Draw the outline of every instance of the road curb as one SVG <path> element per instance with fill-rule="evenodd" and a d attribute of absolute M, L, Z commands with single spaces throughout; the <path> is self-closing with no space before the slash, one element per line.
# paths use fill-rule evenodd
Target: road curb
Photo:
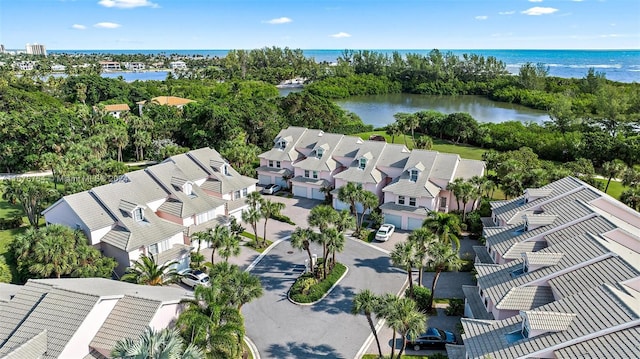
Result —
<path fill-rule="evenodd" d="M 259 352 L 255 344 L 250 338 L 245 335 L 243 338 L 244 341 L 252 355 L 253 358 L 256 359 L 261 359 Z"/>
<path fill-rule="evenodd" d="M 349 240 L 363 244 L 388 255 L 390 255 L 391 252 L 385 249 L 379 247 L 367 242 L 363 241 L 363 240 L 351 237 L 349 237 Z"/>
<path fill-rule="evenodd" d="M 318 303 L 322 301 L 325 297 L 329 295 L 332 291 L 341 281 L 347 274 L 349 271 L 349 267 L 345 266 L 346 269 L 342 276 L 337 280 L 321 298 L 313 302 L 309 303 L 300 303 L 293 300 L 290 296 L 290 288 L 287 292 L 287 297 L 290 302 L 297 305 L 304 306 L 310 306 Z"/>
<path fill-rule="evenodd" d="M 292 236 L 288 236 L 284 237 L 275 241 L 260 254 L 244 271 L 246 272 L 250 272 L 267 254 L 275 247 L 283 241 L 287 240 Z"/>

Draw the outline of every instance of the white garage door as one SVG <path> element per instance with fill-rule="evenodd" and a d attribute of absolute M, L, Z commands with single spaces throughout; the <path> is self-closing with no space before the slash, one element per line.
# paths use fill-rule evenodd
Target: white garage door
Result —
<path fill-rule="evenodd" d="M 320 189 L 312 188 L 312 198 L 314 199 L 323 200 L 325 199 L 325 195 Z"/>
<path fill-rule="evenodd" d="M 293 185 L 293 192 L 294 196 L 303 197 L 307 198 L 307 188 L 305 187 Z"/>
<path fill-rule="evenodd" d="M 397 228 L 401 228 L 402 220 L 401 216 L 397 215 L 388 214 L 384 214 L 384 223 L 392 224 Z"/>
<path fill-rule="evenodd" d="M 283 188 L 288 188 L 287 181 L 280 176 L 276 176 L 275 181 L 275 183 L 279 185 Z"/>
<path fill-rule="evenodd" d="M 350 205 L 337 199 L 337 195 L 334 195 L 334 208 L 339 211 L 343 210 L 347 210 L 350 211 Z"/>
<path fill-rule="evenodd" d="M 259 184 L 264 185 L 271 184 L 272 177 L 267 175 L 258 175 L 258 182 Z"/>
<path fill-rule="evenodd" d="M 412 218 L 408 218 L 408 222 L 407 229 L 409 230 L 413 230 L 421 227 L 423 221 L 420 219 Z"/>

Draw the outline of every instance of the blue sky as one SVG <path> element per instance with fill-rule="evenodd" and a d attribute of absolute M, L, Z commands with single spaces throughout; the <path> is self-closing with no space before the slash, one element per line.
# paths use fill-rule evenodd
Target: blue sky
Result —
<path fill-rule="evenodd" d="M 640 0 L 340 0 L 55 0 L 0 0 L 0 41 L 7 49 L 22 49 L 26 43 L 44 43 L 49 50 L 64 49 L 249 49 L 273 46 L 307 49 L 605 49 L 640 49 Z"/>

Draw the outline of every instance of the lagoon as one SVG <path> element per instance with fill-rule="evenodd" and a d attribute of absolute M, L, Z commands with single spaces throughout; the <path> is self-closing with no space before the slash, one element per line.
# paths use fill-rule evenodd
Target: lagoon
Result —
<path fill-rule="evenodd" d="M 519 105 L 492 101 L 485 97 L 472 95 L 442 96 L 407 94 L 395 94 L 360 96 L 353 97 L 335 102 L 345 110 L 355 113 L 361 118 L 364 123 L 372 125 L 376 128 L 383 127 L 395 121 L 393 115 L 399 112 L 412 113 L 425 110 L 433 110 L 447 114 L 457 112 L 466 112 L 479 122 L 488 122 L 497 123 L 509 121 L 519 121 L 525 123 L 536 123 L 540 124 L 550 120 L 546 112 L 532 109 Z"/>

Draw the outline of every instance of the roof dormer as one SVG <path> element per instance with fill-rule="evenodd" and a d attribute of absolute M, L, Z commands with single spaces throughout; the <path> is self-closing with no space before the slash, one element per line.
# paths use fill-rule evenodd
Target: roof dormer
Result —
<path fill-rule="evenodd" d="M 291 136 L 286 136 L 288 137 L 282 137 L 276 138 L 275 143 L 275 147 L 280 150 L 284 150 L 291 141 L 293 140 Z"/>
<path fill-rule="evenodd" d="M 553 189 L 541 188 L 529 188 L 524 191 L 524 203 L 528 203 L 535 200 L 549 196 L 553 191 Z"/>
<path fill-rule="evenodd" d="M 193 191 L 194 182 L 177 177 L 172 177 L 171 180 L 171 184 L 177 189 L 189 196 L 195 197 L 195 193 Z"/>
<path fill-rule="evenodd" d="M 210 167 L 217 172 L 220 173 L 224 174 L 226 176 L 230 176 L 229 167 L 228 163 L 224 162 L 226 161 L 221 161 L 211 160 L 210 163 Z"/>
<path fill-rule="evenodd" d="M 134 219 L 137 223 L 138 222 L 144 221 L 145 217 L 144 216 L 144 206 L 125 200 L 120 200 L 119 208 L 123 213 L 124 215 Z"/>
<path fill-rule="evenodd" d="M 520 311 L 520 315 L 523 319 L 522 326 L 522 331 L 529 339 L 543 334 L 566 331 L 570 326 L 577 314 L 569 313 L 532 310 L 534 311 Z"/>
<path fill-rule="evenodd" d="M 318 159 L 320 159 L 322 158 L 324 154 L 329 148 L 328 144 L 323 144 L 323 145 L 316 147 L 313 152 L 315 154 L 314 157 Z"/>
<path fill-rule="evenodd" d="M 532 213 L 524 214 L 525 228 L 526 231 L 530 231 L 544 226 L 551 225 L 555 221 L 558 216 L 556 215 L 549 215 Z"/>
<path fill-rule="evenodd" d="M 527 272 L 535 271 L 535 270 L 550 266 L 557 265 L 563 257 L 565 253 L 543 252 L 526 252 L 521 255 L 524 259 L 524 266 L 527 270 Z"/>

